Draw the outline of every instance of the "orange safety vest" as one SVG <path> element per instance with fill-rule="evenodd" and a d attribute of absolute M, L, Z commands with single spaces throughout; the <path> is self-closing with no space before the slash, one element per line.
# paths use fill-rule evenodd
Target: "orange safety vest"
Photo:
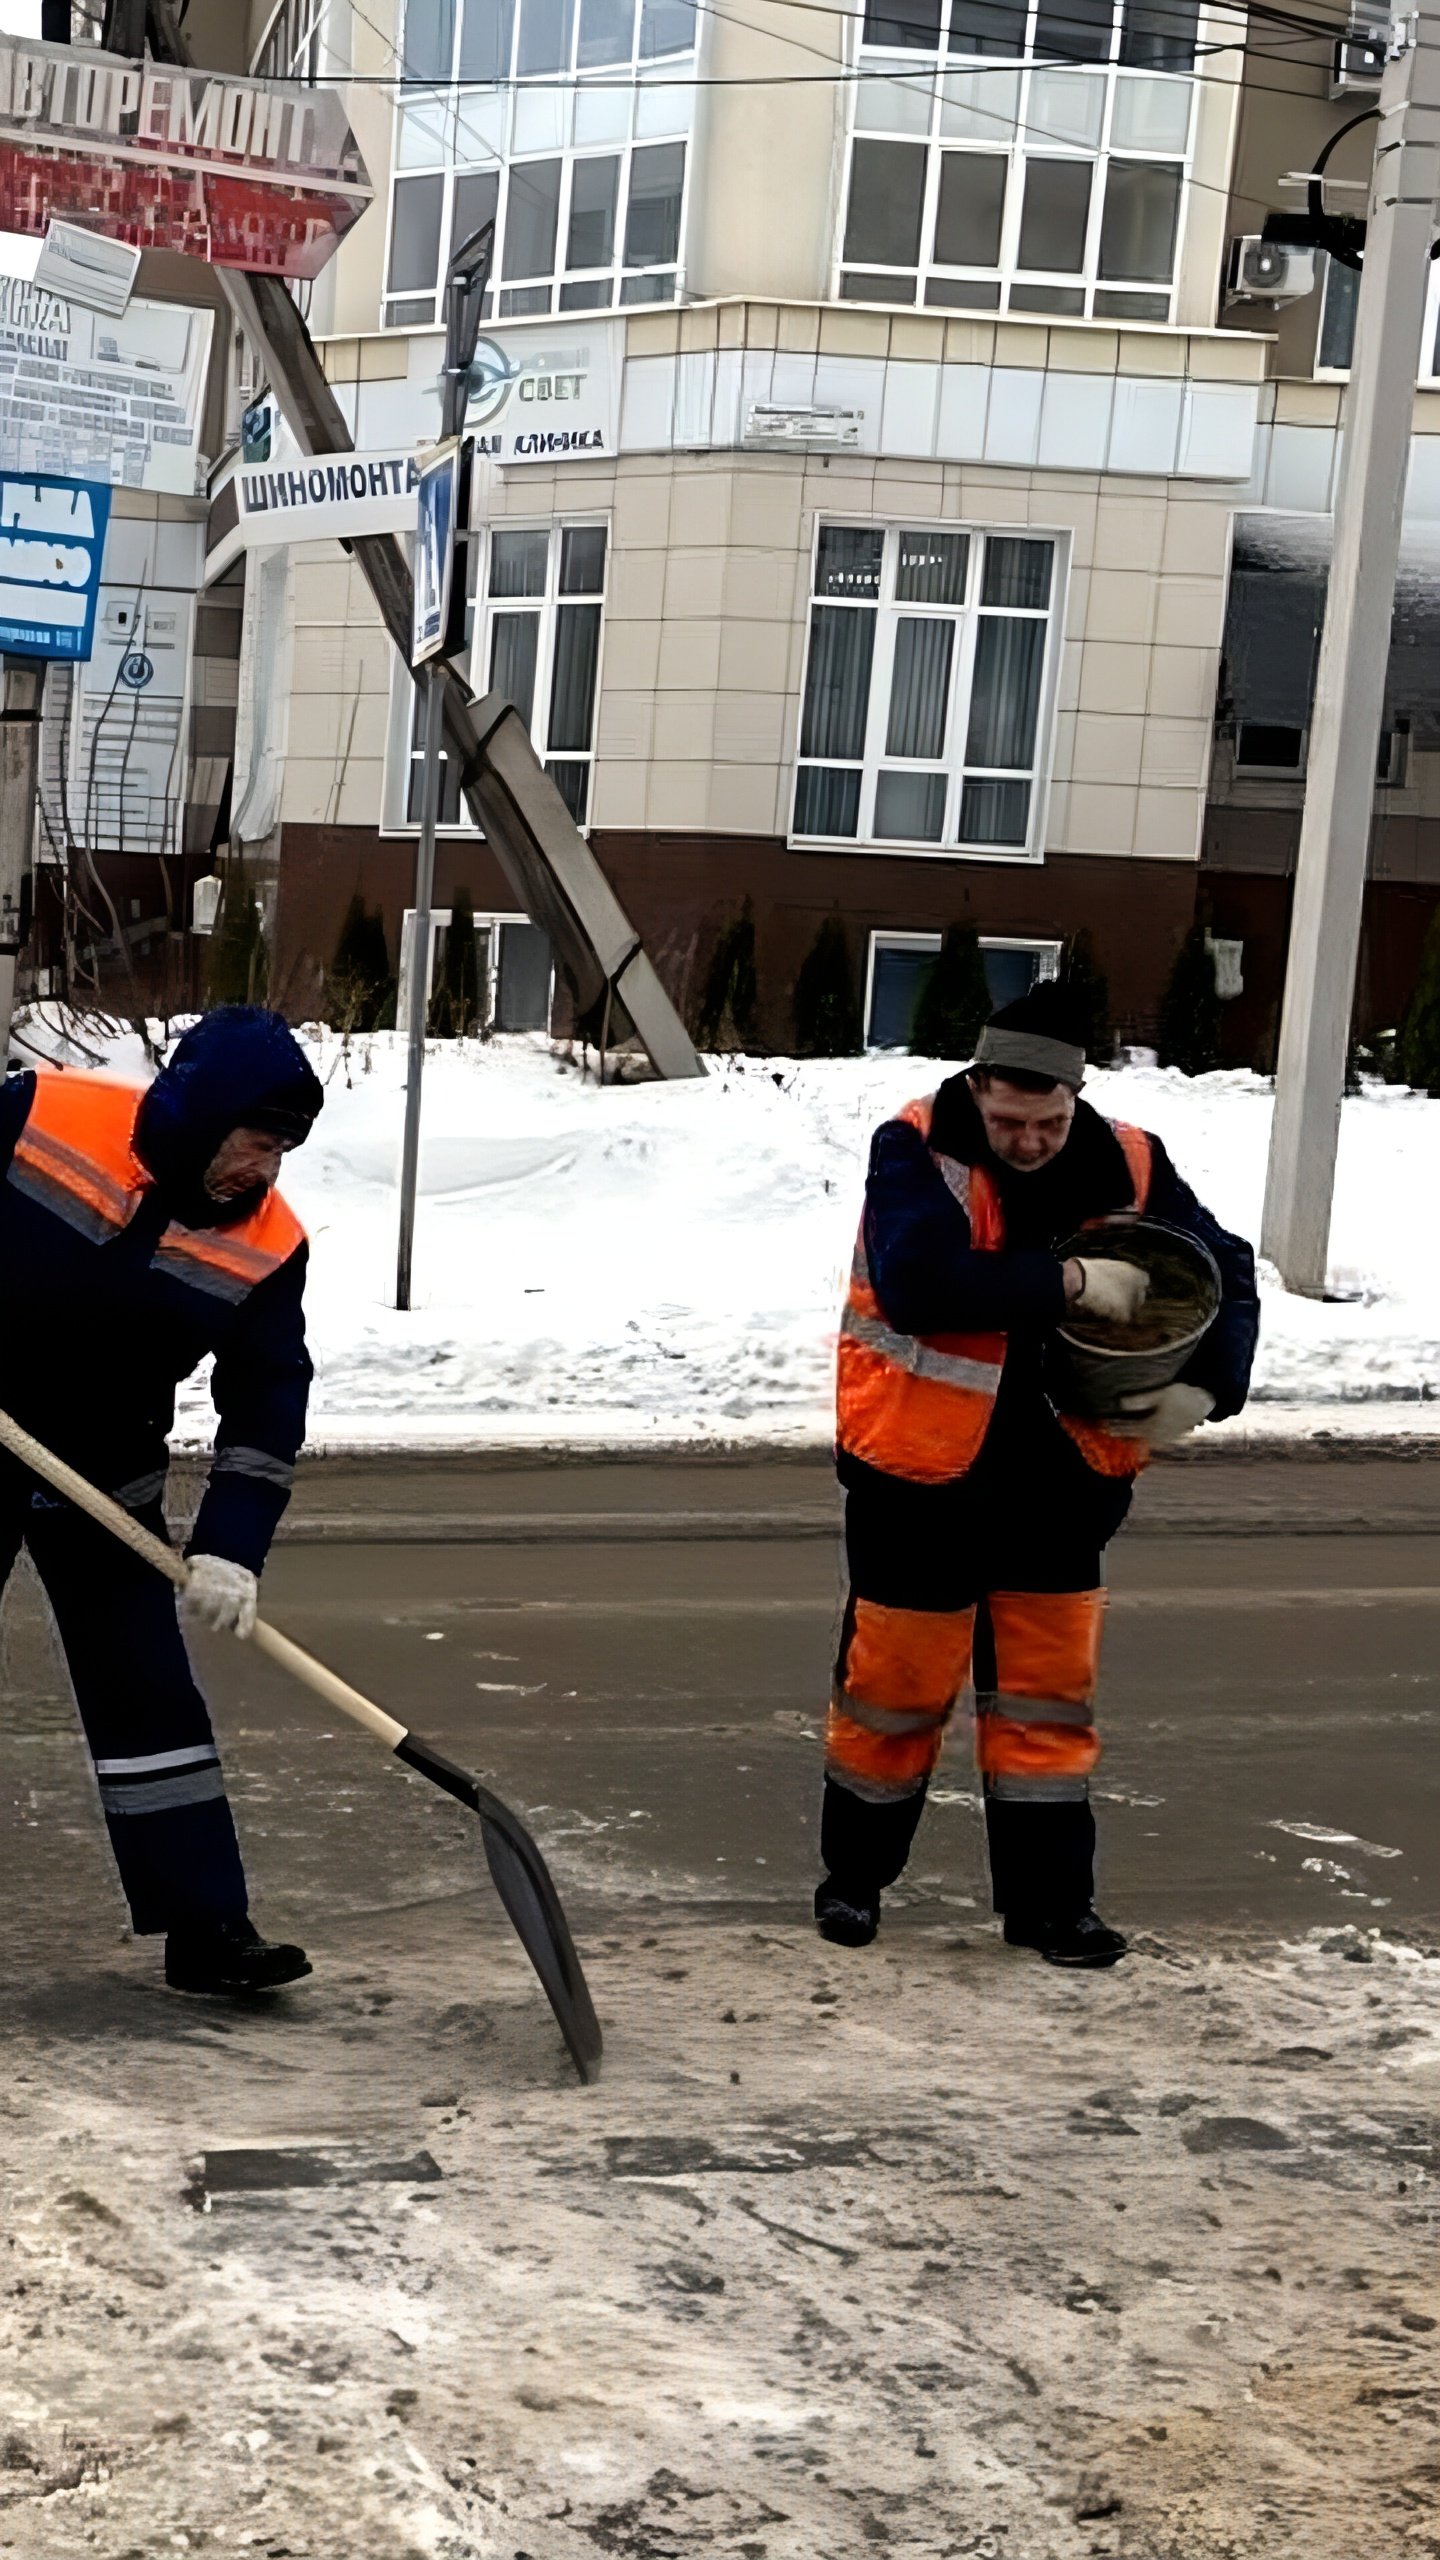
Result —
<path fill-rule="evenodd" d="M 9 1178 L 23 1193 L 100 1246 L 125 1229 L 153 1179 L 133 1152 L 132 1139 L 142 1088 L 106 1075 L 40 1068 L 32 1106 L 14 1151 Z M 249 1216 L 227 1228 L 192 1230 L 172 1221 L 163 1232 L 154 1255 L 155 1269 L 234 1304 L 284 1263 L 305 1239 L 304 1229 L 278 1193 L 272 1190 Z"/>
<path fill-rule="evenodd" d="M 891 1328 L 871 1283 L 862 1223 L 839 1335 L 837 1392 L 839 1448 L 881 1471 L 920 1484 L 956 1481 L 974 1466 L 989 1427 L 1006 1357 L 1007 1338 L 1004 1332 L 913 1336 Z M 984 1167 L 969 1167 L 935 1148 L 932 1160 L 968 1218 L 974 1251 L 1001 1251 L 1004 1245 L 1003 1215 L 997 1186 Z M 1115 1434 L 1099 1422 L 1061 1413 L 1057 1418 L 1093 1470 L 1108 1477 L 1133 1476 L 1148 1462 L 1144 1444 Z M 1109 1122 L 1126 1158 L 1137 1210 L 1146 1207 L 1153 1155 L 1147 1133 L 1128 1124 Z M 934 1095 L 909 1103 L 897 1114 L 930 1143 Z"/>

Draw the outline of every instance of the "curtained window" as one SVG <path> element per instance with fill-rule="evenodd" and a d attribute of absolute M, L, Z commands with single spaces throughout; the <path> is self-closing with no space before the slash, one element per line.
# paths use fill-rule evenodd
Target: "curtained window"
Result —
<path fill-rule="evenodd" d="M 1056 587 L 1055 543 L 1050 539 L 972 529 L 820 525 L 817 534 L 792 831 L 803 839 L 1032 853 Z"/>

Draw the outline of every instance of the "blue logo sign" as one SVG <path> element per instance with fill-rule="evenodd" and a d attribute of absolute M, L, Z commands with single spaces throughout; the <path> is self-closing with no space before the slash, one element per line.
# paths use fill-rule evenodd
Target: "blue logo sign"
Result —
<path fill-rule="evenodd" d="M 494 419 L 505 406 L 513 388 L 520 378 L 522 367 L 493 338 L 481 337 L 477 342 L 468 376 L 467 423 L 477 428 Z"/>
<path fill-rule="evenodd" d="M 153 660 L 142 650 L 134 650 L 126 655 L 119 668 L 119 679 L 125 686 L 138 691 L 149 685 L 153 680 L 155 672 Z"/>
<path fill-rule="evenodd" d="M 45 475 L 16 475 L 0 473 L 0 651 L 72 662 L 88 661 L 92 654 L 97 601 L 111 493 L 106 485 Z"/>

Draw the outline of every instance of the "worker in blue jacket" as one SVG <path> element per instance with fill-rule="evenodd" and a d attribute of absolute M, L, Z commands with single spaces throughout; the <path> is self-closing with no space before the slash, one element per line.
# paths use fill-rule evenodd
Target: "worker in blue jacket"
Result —
<path fill-rule="evenodd" d="M 833 1942 L 864 1946 L 877 1934 L 882 1890 L 903 1871 L 956 1699 L 973 1687 L 993 1892 L 1006 1940 L 1065 1967 L 1106 1967 L 1125 1953 L 1125 1939 L 1095 1912 L 1090 1774 L 1100 1753 L 1093 1708 L 1104 1608 L 1103 1557 L 1150 1452 L 1243 1405 L 1259 1326 L 1253 1254 L 1201 1204 L 1153 1133 L 1106 1119 L 1080 1097 L 1086 1055 L 1063 992 L 1051 984 L 1000 1010 L 983 1030 L 974 1064 L 891 1117 L 875 1134 L 838 1356 L 838 1469 L 845 1492 L 849 1588 L 828 1719 L 817 1926 Z M 1148 1281 L 1132 1263 L 1084 1252 L 1088 1222 L 1137 1209 L 1204 1242 L 1220 1270 L 1220 1310 L 1176 1380 L 1105 1424 L 1069 1411 L 1047 1348 L 1068 1310 L 1081 1303 L 1122 1324 L 1135 1315 Z"/>
<path fill-rule="evenodd" d="M 257 1007 L 227 1006 L 200 1018 L 147 1089 L 101 1074 L 50 1067 L 7 1078 L 0 1092 L 0 1407 L 160 1535 L 176 1386 L 210 1354 L 218 1422 L 214 1456 L 191 1542 L 183 1613 L 192 1623 L 245 1636 L 254 1624 L 259 1574 L 292 1486 L 312 1375 L 301 1308 L 308 1250 L 302 1228 L 274 1188 L 282 1155 L 306 1137 L 324 1099 L 318 1081 L 285 1023 Z M 25 1545 L 50 1599 L 69 1666 L 115 1857 L 136 1933 L 165 1933 L 165 1980 L 177 1990 L 226 1994 L 266 1991 L 311 1971 L 300 1947 L 265 1944 L 249 1918 L 246 1882 L 208 1712 L 189 1665 L 172 1586 L 13 1460 L 0 1460 L 0 1584 Z"/>

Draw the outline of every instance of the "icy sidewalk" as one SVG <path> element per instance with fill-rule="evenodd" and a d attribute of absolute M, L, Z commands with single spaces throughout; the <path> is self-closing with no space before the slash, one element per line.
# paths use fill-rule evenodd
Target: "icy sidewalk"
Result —
<path fill-rule="evenodd" d="M 988 1929 L 904 1926 L 860 1960 L 823 1947 L 803 1923 L 612 1915 L 584 1932 L 609 2038 L 605 2080 L 575 2086 L 513 1943 L 484 1892 L 445 1904 L 441 1929 L 402 1911 L 325 1929 L 316 1980 L 270 2015 L 183 2010 L 143 1986 L 137 1953 L 1 1992 L 11 2119 L 0 2186 L 7 2280 L 0 2298 L 0 2554 L 266 2555 L 315 2560 L 965 2560 L 1417 2560 L 1437 2547 L 1433 2124 L 1440 2085 L 1436 1957 L 1369 1935 L 1318 1933 L 1297 1945 L 1152 1940 L 1117 1974 L 1076 1980 L 1003 1955 Z M 236 2192 L 233 2152 L 261 2144 L 289 2154 L 267 2184 Z M 298 2151 L 349 2182 L 307 2184 Z"/>
<path fill-rule="evenodd" d="M 403 1317 L 392 1307 L 404 1046 L 394 1034 L 348 1042 L 313 1030 L 304 1034 L 328 1096 L 315 1136 L 287 1169 L 285 1187 L 312 1235 L 309 1322 L 317 1369 L 311 1436 L 320 1443 L 631 1445 L 646 1441 L 823 1445 L 829 1435 L 832 1348 L 872 1129 L 906 1097 L 932 1088 L 949 1068 L 900 1055 L 850 1061 L 716 1060 L 705 1082 L 599 1089 L 537 1037 L 432 1046 L 427 1058 L 415 1310 Z M 1255 1399 L 1242 1431 L 1259 1436 L 1305 1429 L 1426 1430 L 1440 1385 L 1440 1101 L 1377 1085 L 1345 1105 L 1332 1268 L 1339 1303 L 1310 1304 L 1268 1285 Z M 1245 1072 L 1194 1079 L 1140 1065 L 1090 1079 L 1096 1107 L 1156 1130 L 1188 1179 L 1228 1226 L 1257 1235 L 1272 1101 L 1268 1085 Z M 182 1435 L 209 1437 L 208 1398 L 192 1388 L 181 1406 Z M 116 1062 L 143 1071 L 138 1041 L 115 1043 Z"/>

